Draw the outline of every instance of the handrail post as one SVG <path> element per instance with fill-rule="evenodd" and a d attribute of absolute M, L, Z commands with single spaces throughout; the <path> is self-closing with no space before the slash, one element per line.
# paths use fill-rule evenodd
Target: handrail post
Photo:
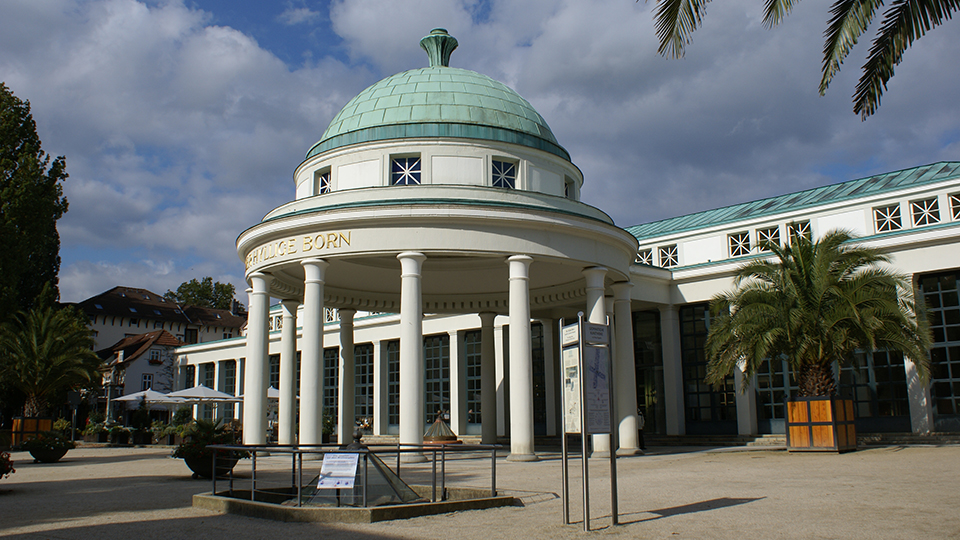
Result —
<path fill-rule="evenodd" d="M 252 481 L 251 490 L 251 501 L 255 501 L 256 481 L 256 465 L 257 451 L 254 447 L 252 454 L 252 474 L 251 483 Z M 216 473 L 214 470 L 214 476 Z"/>
<path fill-rule="evenodd" d="M 491 476 L 492 474 L 491 483 L 491 497 L 497 497 L 496 482 L 496 446 L 494 445 L 491 450 Z"/>
<path fill-rule="evenodd" d="M 296 483 L 297 489 L 297 506 L 300 507 L 302 506 L 302 451 L 297 447 L 297 460 L 298 464 L 297 471 Z"/>
<path fill-rule="evenodd" d="M 367 481 L 368 477 L 367 472 L 368 456 L 368 452 L 364 452 L 363 455 L 362 487 L 362 505 L 365 509 L 367 506 Z"/>
<path fill-rule="evenodd" d="M 437 454 L 435 449 L 433 449 L 432 454 L 432 497 L 431 502 L 436 502 L 437 472 L 436 468 Z"/>
<path fill-rule="evenodd" d="M 212 490 L 211 495 L 216 496 L 217 491 L 216 490 L 216 463 L 217 451 L 218 450 L 214 449 L 212 455 L 212 475 L 211 473 L 212 481 Z"/>
<path fill-rule="evenodd" d="M 441 501 L 446 500 L 445 483 L 445 444 L 441 444 L 441 480 L 440 493 Z"/>

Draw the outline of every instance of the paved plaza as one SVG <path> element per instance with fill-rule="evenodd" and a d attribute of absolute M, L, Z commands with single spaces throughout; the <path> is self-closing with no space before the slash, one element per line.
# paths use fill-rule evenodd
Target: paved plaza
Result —
<path fill-rule="evenodd" d="M 499 539 L 582 538 L 588 535 L 630 538 L 806 539 L 833 538 L 849 539 L 960 538 L 960 446 L 894 446 L 862 449 L 845 455 L 795 454 L 772 450 L 680 448 L 652 448 L 650 454 L 618 459 L 620 525 L 611 525 L 608 460 L 595 459 L 590 462 L 592 533 L 582 532 L 579 462 L 572 462 L 572 525 L 562 524 L 560 454 L 547 452 L 538 463 L 514 463 L 497 459 L 498 488 L 522 499 L 523 506 L 463 512 L 371 524 L 282 523 L 216 513 L 191 507 L 192 494 L 210 491 L 210 481 L 192 479 L 182 460 L 168 458 L 170 448 L 77 448 L 58 464 L 35 464 L 26 452 L 13 452 L 17 473 L 0 481 L 0 539 L 246 539 L 279 538 L 283 540 L 356 538 L 365 539 L 447 538 L 487 540 Z M 490 458 L 452 459 L 447 466 L 448 486 L 489 487 Z M 264 481 L 289 475 L 289 458 L 272 456 L 257 460 Z M 411 483 L 429 482 L 429 465 L 403 466 L 403 477 Z M 242 461 L 237 469 L 240 487 L 250 486 L 249 461 Z M 304 464 L 319 470 L 319 462 Z"/>

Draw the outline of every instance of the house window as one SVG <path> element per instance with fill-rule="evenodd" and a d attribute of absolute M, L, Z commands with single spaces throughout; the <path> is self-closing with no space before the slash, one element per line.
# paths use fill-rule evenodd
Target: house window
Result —
<path fill-rule="evenodd" d="M 809 219 L 808 220 L 792 222 L 787 225 L 788 229 L 788 237 L 792 240 L 796 238 L 803 237 L 809 240 L 812 238 L 812 232 Z"/>
<path fill-rule="evenodd" d="M 514 189 L 516 182 L 516 173 L 517 167 L 515 163 L 504 161 L 492 160 L 492 186 L 501 188 Z"/>
<path fill-rule="evenodd" d="M 896 231 L 902 229 L 902 224 L 900 208 L 899 204 L 887 206 L 873 209 L 876 228 L 877 232 L 887 232 Z"/>
<path fill-rule="evenodd" d="M 331 192 L 331 174 L 329 168 L 316 174 L 315 185 L 317 194 L 325 194 Z"/>
<path fill-rule="evenodd" d="M 467 411 L 468 423 L 475 424 L 481 424 L 481 366 L 481 331 L 471 331 L 464 334 L 464 345 L 466 360 Z"/>
<path fill-rule="evenodd" d="M 730 256 L 735 257 L 749 255 L 751 248 L 749 234 L 748 232 L 741 232 L 739 233 L 730 234 L 728 237 Z"/>
<path fill-rule="evenodd" d="M 758 251 L 770 251 L 770 246 L 773 245 L 780 246 L 780 231 L 779 226 L 770 227 L 756 230 Z"/>
<path fill-rule="evenodd" d="M 153 373 L 144 373 L 142 376 L 141 392 L 152 388 L 153 380 Z"/>
<path fill-rule="evenodd" d="M 566 177 L 564 184 L 564 196 L 569 199 L 576 200 L 576 187 L 573 179 Z"/>
<path fill-rule="evenodd" d="M 950 204 L 952 217 L 953 220 L 960 220 L 960 194 L 952 194 L 948 196 Z"/>
<path fill-rule="evenodd" d="M 280 383 L 279 384 L 280 376 L 280 355 L 270 355 L 268 359 L 269 365 L 269 376 L 268 378 L 269 386 L 279 389 Z"/>
<path fill-rule="evenodd" d="M 414 157 L 408 157 L 394 158 L 392 162 L 391 171 L 391 185 L 419 185 L 421 182 L 421 163 L 419 155 Z"/>
<path fill-rule="evenodd" d="M 450 412 L 450 380 L 449 371 L 450 365 L 449 334 L 425 337 L 423 346 L 424 364 L 424 388 L 425 392 L 424 407 L 425 421 L 427 425 L 435 421 L 439 414 L 443 415 Z"/>
<path fill-rule="evenodd" d="M 135 318 L 131 318 L 130 320 L 129 318 L 129 326 L 133 327 L 134 326 L 139 327 L 139 319 Z"/>
<path fill-rule="evenodd" d="M 361 426 L 365 433 L 371 433 L 374 416 L 374 400 L 373 345 L 369 343 L 356 346 L 354 351 L 355 373 L 355 392 L 354 396 L 355 418 L 356 423 Z"/>
<path fill-rule="evenodd" d="M 915 226 L 919 226 L 932 225 L 940 222 L 940 217 L 938 199 L 935 197 L 933 198 L 910 202 L 913 221 Z"/>
<path fill-rule="evenodd" d="M 149 350 L 149 355 L 148 362 L 151 364 L 162 364 L 161 354 L 160 350 L 155 349 Z"/>
<path fill-rule="evenodd" d="M 199 342 L 198 333 L 198 329 L 186 329 L 184 333 L 184 341 L 189 344 L 195 344 Z"/>
<path fill-rule="evenodd" d="M 400 416 L 399 411 L 399 340 L 387 341 L 387 382 L 388 404 L 388 416 L 387 420 L 389 425 L 398 425 Z"/>
<path fill-rule="evenodd" d="M 156 329 L 162 329 L 163 327 L 163 322 L 161 321 L 155 321 L 153 326 L 155 330 Z"/>
<path fill-rule="evenodd" d="M 638 249 L 635 260 L 635 264 L 653 265 L 653 256 L 652 249 L 648 248 L 646 249 Z"/>
<path fill-rule="evenodd" d="M 675 243 L 674 245 L 662 246 L 658 248 L 659 266 L 666 268 L 677 266 L 679 264 L 678 251 L 678 247 Z"/>
<path fill-rule="evenodd" d="M 334 421 L 334 426 L 338 423 L 339 369 L 339 347 L 325 348 L 323 354 L 323 414 L 324 418 L 331 417 Z"/>
<path fill-rule="evenodd" d="M 184 388 L 193 388 L 196 384 L 196 367 L 193 365 L 187 365 L 184 371 Z"/>

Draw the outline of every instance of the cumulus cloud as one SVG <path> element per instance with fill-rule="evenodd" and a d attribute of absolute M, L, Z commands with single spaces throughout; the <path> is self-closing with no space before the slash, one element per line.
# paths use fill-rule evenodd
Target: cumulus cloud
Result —
<path fill-rule="evenodd" d="M 291 26 L 306 23 L 310 23 L 315 21 L 322 16 L 321 14 L 306 7 L 295 7 L 291 5 L 288 5 L 287 9 L 278 16 L 277 20 L 283 24 Z"/>

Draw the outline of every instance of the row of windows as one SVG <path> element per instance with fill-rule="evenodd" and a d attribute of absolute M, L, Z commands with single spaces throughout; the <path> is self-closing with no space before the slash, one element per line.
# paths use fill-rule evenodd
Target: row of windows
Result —
<path fill-rule="evenodd" d="M 945 220 L 941 213 L 938 196 L 925 199 L 910 201 L 908 204 L 910 220 L 914 227 L 934 225 Z M 905 221 L 901 209 L 901 203 L 872 208 L 876 232 L 889 232 L 901 230 L 905 227 Z M 947 195 L 947 199 L 949 206 L 949 218 L 955 221 L 960 220 L 960 193 Z"/>
<path fill-rule="evenodd" d="M 769 251 L 769 245 L 781 245 L 780 226 L 772 226 L 755 229 L 754 233 L 756 240 L 755 246 L 751 242 L 751 235 L 749 231 L 736 232 L 728 235 L 728 252 L 731 257 L 735 257 L 749 255 L 755 247 L 759 252 Z M 657 247 L 656 251 L 652 248 L 639 249 L 636 256 L 635 263 L 668 268 L 679 266 L 680 262 L 679 252 L 677 243 Z M 794 238 L 800 236 L 810 238 L 812 233 L 810 220 L 790 222 L 786 225 L 788 238 Z"/>
<path fill-rule="evenodd" d="M 421 158 L 418 156 L 396 157 L 391 160 L 390 179 L 390 185 L 420 185 L 422 178 Z M 508 161 L 493 159 L 490 183 L 493 187 L 509 189 L 516 189 L 518 163 L 514 161 Z M 315 192 L 319 194 L 324 194 L 332 192 L 331 173 L 329 168 L 316 173 Z"/>

